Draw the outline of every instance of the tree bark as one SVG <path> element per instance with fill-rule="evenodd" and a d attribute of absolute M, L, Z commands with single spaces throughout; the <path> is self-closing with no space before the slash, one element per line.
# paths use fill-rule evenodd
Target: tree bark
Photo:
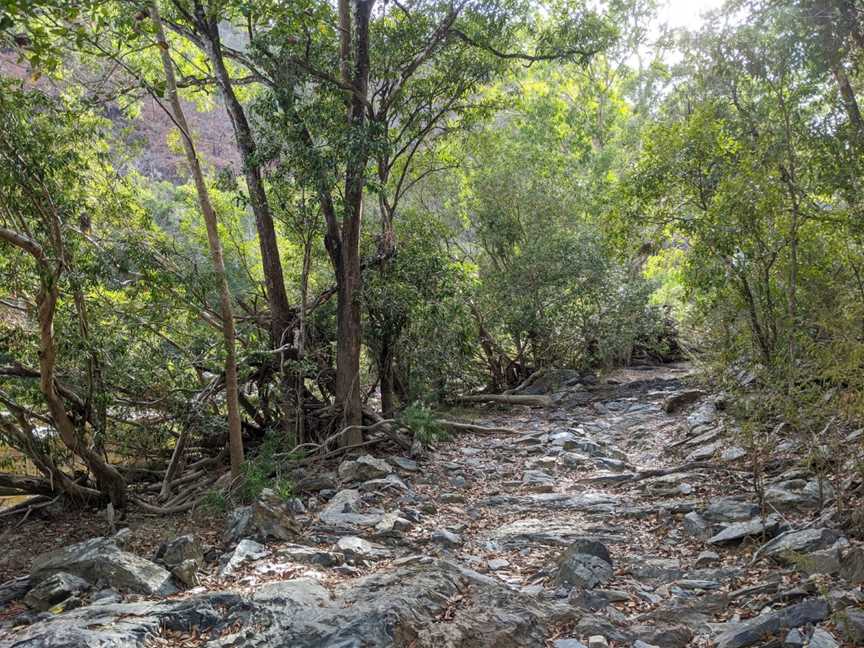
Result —
<path fill-rule="evenodd" d="M 293 318 L 284 283 L 284 277 L 274 224 L 262 178 L 260 164 L 256 158 L 256 145 L 244 110 L 234 91 L 232 82 L 224 61 L 217 16 L 207 15 L 200 3 L 196 2 L 195 11 L 199 29 L 205 41 L 207 55 L 214 72 L 219 90 L 232 124 L 238 149 L 242 159 L 251 208 L 255 217 L 265 283 L 265 289 L 271 313 L 271 341 L 276 349 L 286 342 L 285 337 Z"/>
<path fill-rule="evenodd" d="M 154 25 L 166 82 L 166 92 L 177 127 L 180 131 L 188 166 L 193 177 L 199 204 L 205 223 L 211 256 L 219 285 L 222 328 L 226 355 L 225 368 L 226 390 L 226 401 L 228 412 L 229 444 L 232 476 L 236 477 L 241 474 L 244 457 L 239 401 L 239 388 L 237 375 L 236 336 L 231 297 L 227 280 L 221 243 L 219 238 L 217 216 L 212 204 L 200 163 L 178 94 L 174 70 L 157 5 L 155 1 L 150 6 L 151 19 Z M 276 262 L 283 296 L 285 287 L 281 283 L 281 267 L 277 252 Z M 166 475 L 165 486 L 170 486 L 170 469 Z M 178 452 L 182 452 L 182 443 L 178 441 Z M 175 456 L 170 464 L 176 469 Z"/>
<path fill-rule="evenodd" d="M 337 403 L 341 408 L 344 426 L 353 428 L 341 439 L 343 444 L 352 445 L 362 441 L 362 430 L 358 429 L 362 422 L 362 412 L 360 392 L 360 373 L 361 329 L 360 306 L 362 281 L 359 246 L 362 221 L 366 169 L 369 152 L 364 131 L 366 124 L 366 105 L 370 67 L 369 46 L 369 23 L 374 0 L 354 0 L 353 20 L 354 24 L 353 37 L 353 70 L 351 82 L 353 89 L 348 106 L 348 127 L 358 135 L 355 146 L 349 153 L 346 166 L 344 210 L 339 249 L 339 263 L 335 265 L 338 290 L 337 317 L 337 376 L 336 381 Z M 340 48 L 342 70 L 347 67 L 345 60 L 346 52 L 344 46 Z M 342 5 L 340 7 L 340 26 L 345 23 Z M 342 27 L 342 38 L 347 34 Z"/>

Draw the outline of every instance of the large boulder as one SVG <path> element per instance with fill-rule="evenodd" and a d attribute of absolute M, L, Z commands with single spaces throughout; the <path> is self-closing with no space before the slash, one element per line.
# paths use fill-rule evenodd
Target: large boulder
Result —
<path fill-rule="evenodd" d="M 34 582 L 40 583 L 52 575 L 63 572 L 77 576 L 93 583 L 103 582 L 112 588 L 121 591 L 150 595 L 166 595 L 176 591 L 170 573 L 160 566 L 135 554 L 121 550 L 111 538 L 94 538 L 84 542 L 72 545 L 37 556 L 33 561 L 31 573 Z"/>

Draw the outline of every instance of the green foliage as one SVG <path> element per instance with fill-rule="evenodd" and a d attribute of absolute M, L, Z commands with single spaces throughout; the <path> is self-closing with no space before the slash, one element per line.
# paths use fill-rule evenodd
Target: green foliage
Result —
<path fill-rule="evenodd" d="M 282 463 L 277 455 L 284 450 L 285 441 L 279 434 L 273 433 L 266 437 L 253 457 L 244 462 L 242 477 L 233 495 L 242 503 L 250 503 L 256 500 L 264 489 L 268 488 L 273 490 L 281 499 L 288 500 L 294 496 L 293 482 L 282 473 Z"/>
<path fill-rule="evenodd" d="M 415 401 L 406 407 L 400 414 L 398 420 L 399 424 L 412 432 L 415 439 L 426 445 L 441 441 L 447 441 L 450 437 L 449 432 L 439 423 L 433 411 L 430 407 L 419 401 Z"/>
<path fill-rule="evenodd" d="M 228 499 L 224 492 L 215 489 L 211 489 L 205 493 L 201 501 L 200 506 L 204 511 L 213 515 L 220 515 L 228 512 Z"/>

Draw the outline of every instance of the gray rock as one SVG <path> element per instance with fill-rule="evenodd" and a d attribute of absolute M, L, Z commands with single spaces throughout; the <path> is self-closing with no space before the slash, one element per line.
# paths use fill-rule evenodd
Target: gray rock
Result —
<path fill-rule="evenodd" d="M 729 462 L 736 461 L 746 456 L 747 452 L 745 449 L 738 446 L 732 446 L 727 448 L 722 451 L 720 456 L 721 460 Z"/>
<path fill-rule="evenodd" d="M 841 557 L 840 542 L 837 545 L 828 549 L 811 552 L 805 555 L 800 556 L 800 559 L 796 560 L 794 565 L 798 570 L 807 575 L 822 574 L 837 574 L 841 569 Z"/>
<path fill-rule="evenodd" d="M 322 491 L 334 490 L 336 487 L 335 479 L 329 474 L 318 474 L 314 475 L 306 475 L 298 479 L 294 484 L 296 491 L 304 493 L 316 493 Z"/>
<path fill-rule="evenodd" d="M 345 557 L 338 553 L 304 545 L 292 544 L 278 546 L 276 552 L 276 556 L 283 560 L 300 564 L 313 565 L 318 565 L 326 567 L 332 567 L 341 564 Z"/>
<path fill-rule="evenodd" d="M 541 470 L 526 470 L 523 475 L 522 485 L 536 492 L 553 492 L 555 484 L 555 479 L 550 475 Z"/>
<path fill-rule="evenodd" d="M 841 564 L 840 571 L 840 576 L 850 584 L 857 585 L 864 583 L 864 548 L 857 546 L 853 546 L 842 551 L 840 559 Z"/>
<path fill-rule="evenodd" d="M 691 645 L 693 637 L 693 632 L 684 625 L 676 624 L 667 626 L 638 626 L 633 628 L 634 634 L 647 644 L 661 646 L 664 648 L 685 648 Z"/>
<path fill-rule="evenodd" d="M 780 511 L 805 511 L 810 509 L 819 508 L 834 497 L 834 492 L 829 482 L 825 481 L 820 485 L 817 480 L 791 479 L 770 485 L 766 488 L 764 496 L 767 504 Z"/>
<path fill-rule="evenodd" d="M 392 473 L 393 469 L 387 461 L 367 454 L 362 456 L 355 460 L 347 460 L 342 462 L 338 469 L 339 476 L 344 482 L 365 481 L 383 478 Z"/>
<path fill-rule="evenodd" d="M 274 607 L 291 608 L 310 608 L 329 604 L 331 600 L 329 591 L 316 580 L 311 578 L 299 578 L 283 581 L 274 581 L 257 586 L 252 601 Z"/>
<path fill-rule="evenodd" d="M 559 454 L 557 458 L 558 462 L 565 466 L 573 468 L 584 468 L 590 466 L 592 463 L 590 458 L 586 455 L 574 452 L 564 451 Z"/>
<path fill-rule="evenodd" d="M 419 472 L 420 469 L 416 461 L 411 459 L 399 456 L 391 456 L 388 461 L 401 470 L 412 473 Z"/>
<path fill-rule="evenodd" d="M 90 585 L 86 580 L 74 575 L 62 572 L 58 572 L 51 575 L 34 587 L 24 596 L 23 601 L 29 608 L 41 611 L 47 611 L 72 596 L 78 595 L 90 589 Z"/>
<path fill-rule="evenodd" d="M 751 619 L 734 624 L 715 639 L 716 648 L 741 648 L 757 644 L 766 638 L 783 630 L 801 627 L 807 624 L 817 623 L 828 617 L 830 610 L 826 601 L 819 599 L 808 599 L 797 604 L 778 610 L 766 613 Z"/>
<path fill-rule="evenodd" d="M 710 551 L 703 551 L 696 557 L 695 566 L 698 568 L 706 567 L 720 563 L 720 556 L 716 552 Z"/>
<path fill-rule="evenodd" d="M 614 472 L 623 472 L 629 467 L 626 461 L 609 457 L 598 457 L 594 459 L 595 464 L 599 467 L 607 469 Z"/>
<path fill-rule="evenodd" d="M 264 541 L 271 539 L 286 540 L 296 538 L 300 530 L 294 516 L 296 510 L 292 500 L 284 500 L 270 489 L 264 489 L 256 500 L 252 507 L 252 524 L 258 539 Z"/>
<path fill-rule="evenodd" d="M 589 589 L 608 583 L 614 575 L 611 557 L 607 548 L 602 543 L 592 540 L 582 539 L 574 542 L 568 547 L 559 559 L 554 581 L 559 585 L 572 586 L 577 586 Z"/>
<path fill-rule="evenodd" d="M 821 628 L 814 629 L 814 631 L 809 640 L 809 648 L 839 648 L 839 645 L 831 633 Z"/>
<path fill-rule="evenodd" d="M 692 511 L 684 516 L 683 521 L 683 527 L 686 534 L 701 540 L 706 540 L 713 535 L 713 527 L 705 520 L 703 516 L 696 512 Z"/>
<path fill-rule="evenodd" d="M 40 555 L 34 559 L 31 569 L 31 575 L 35 583 L 39 583 L 55 573 L 64 572 L 80 577 L 92 583 L 103 581 L 113 588 L 122 591 L 151 595 L 166 595 L 174 592 L 175 588 L 171 581 L 171 574 L 160 566 L 135 554 L 123 551 L 109 538 L 93 538 L 93 539 Z"/>
<path fill-rule="evenodd" d="M 432 542 L 442 546 L 451 548 L 459 546 L 463 543 L 462 538 L 457 534 L 444 529 L 439 529 L 434 531 L 431 537 Z"/>
<path fill-rule="evenodd" d="M 326 524 L 341 527 L 351 528 L 355 526 L 363 527 L 376 525 L 382 518 L 382 514 L 360 513 L 362 505 L 360 491 L 351 489 L 345 489 L 335 494 L 319 515 L 319 519 Z"/>
<path fill-rule="evenodd" d="M 380 521 L 375 526 L 375 534 L 381 536 L 397 536 L 411 527 L 412 523 L 407 519 L 403 517 L 401 511 L 397 510 L 392 512 L 384 514 Z"/>
<path fill-rule="evenodd" d="M 383 478 L 370 480 L 364 482 L 360 485 L 360 489 L 367 492 L 376 491 L 382 491 L 403 492 L 409 490 L 408 486 L 397 474 L 390 474 Z"/>
<path fill-rule="evenodd" d="M 748 502 L 732 498 L 717 498 L 710 501 L 708 507 L 702 512 L 702 516 L 708 521 L 718 523 L 727 523 L 745 521 L 750 520 L 759 515 L 760 510 L 758 505 Z"/>
<path fill-rule="evenodd" d="M 697 389 L 692 389 L 675 393 L 665 399 L 662 406 L 663 411 L 669 414 L 674 413 L 696 402 L 705 396 L 705 392 Z"/>
<path fill-rule="evenodd" d="M 718 442 L 707 444 L 696 448 L 685 458 L 685 462 L 705 461 L 713 457 L 722 445 Z"/>
<path fill-rule="evenodd" d="M 746 522 L 739 522 L 727 526 L 721 531 L 707 540 L 708 544 L 721 544 L 738 541 L 750 536 L 763 535 L 772 536 L 777 534 L 784 526 L 783 518 L 776 514 L 771 514 L 764 520 L 760 518 L 755 518 Z"/>
<path fill-rule="evenodd" d="M 689 590 L 710 590 L 719 589 L 721 585 L 719 581 L 695 579 L 682 579 L 680 580 L 674 581 L 673 585 L 676 587 L 686 591 Z"/>
<path fill-rule="evenodd" d="M 506 559 L 502 559 L 492 559 L 487 562 L 488 569 L 491 571 L 499 571 L 507 568 L 511 564 Z"/>
<path fill-rule="evenodd" d="M 339 539 L 336 546 L 339 551 L 344 554 L 347 560 L 352 563 L 364 561 L 377 560 L 388 558 L 392 555 L 391 551 L 382 545 L 370 542 L 359 537 L 353 536 L 346 536 Z"/>
<path fill-rule="evenodd" d="M 0 610 L 9 603 L 20 599 L 28 592 L 32 585 L 31 578 L 28 576 L 14 578 L 0 585 Z"/>
<path fill-rule="evenodd" d="M 833 545 L 841 538 L 841 534 L 834 530 L 826 528 L 813 528 L 784 533 L 765 544 L 759 550 L 759 555 L 770 558 L 782 564 L 793 564 L 798 558 L 800 554 L 808 554 L 817 550 L 827 549 Z"/>
<path fill-rule="evenodd" d="M 194 559 L 189 558 L 174 566 L 171 571 L 176 580 L 188 588 L 196 587 L 199 583 L 198 574 L 200 563 Z"/>
<path fill-rule="evenodd" d="M 608 648 L 609 644 L 607 640 L 604 636 L 600 635 L 594 635 L 588 638 L 588 648 Z"/>
<path fill-rule="evenodd" d="M 857 645 L 864 645 L 864 610 L 857 608 L 847 608 L 838 614 L 837 625 L 845 638 Z"/>
<path fill-rule="evenodd" d="M 155 556 L 155 560 L 170 568 L 177 566 L 187 560 L 195 560 L 199 565 L 204 563 L 204 551 L 202 545 L 197 540 L 194 535 L 189 534 L 177 537 L 160 545 Z"/>
<path fill-rule="evenodd" d="M 235 509 L 229 517 L 227 530 L 223 538 L 225 545 L 230 546 L 245 538 L 249 538 L 261 542 L 265 542 L 270 539 L 289 540 L 296 538 L 300 532 L 300 528 L 295 519 L 295 513 L 296 505 L 293 499 L 285 500 L 270 489 L 264 489 L 254 503 L 250 506 Z"/>
<path fill-rule="evenodd" d="M 269 550 L 263 545 L 253 540 L 247 539 L 243 539 L 238 544 L 225 561 L 225 563 L 219 573 L 223 576 L 231 576 L 245 563 L 261 560 L 269 554 Z"/>
<path fill-rule="evenodd" d="M 694 435 L 715 424 L 717 419 L 717 415 L 716 406 L 711 401 L 700 404 L 686 419 L 687 428 L 689 434 Z"/>
<path fill-rule="evenodd" d="M 799 629 L 792 629 L 787 634 L 783 643 L 783 648 L 803 648 L 806 641 L 805 637 Z"/>
<path fill-rule="evenodd" d="M 583 643 L 575 639 L 558 639 L 553 642 L 553 648 L 587 648 Z"/>
<path fill-rule="evenodd" d="M 631 572 L 638 580 L 647 581 L 659 581 L 668 582 L 680 578 L 683 572 L 679 559 L 657 558 L 643 558 L 631 567 Z"/>

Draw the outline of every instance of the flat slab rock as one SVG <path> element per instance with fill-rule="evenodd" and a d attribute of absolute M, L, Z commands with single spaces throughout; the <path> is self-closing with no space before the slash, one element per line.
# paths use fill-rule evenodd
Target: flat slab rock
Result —
<path fill-rule="evenodd" d="M 213 593 L 180 601 L 93 605 L 61 614 L 18 631 L 11 639 L 0 640 L 0 648 L 121 648 L 145 648 L 161 628 L 188 632 L 194 625 L 202 637 L 211 634 L 215 638 L 204 645 L 238 648 L 320 648 L 324 647 L 371 648 L 412 645 L 421 648 L 513 648 L 542 645 L 553 624 L 575 621 L 579 613 L 564 603 L 540 600 L 511 590 L 497 580 L 444 561 L 434 561 L 427 564 L 414 563 L 390 572 L 364 577 L 332 596 L 314 580 L 304 578 L 267 584 L 248 597 L 231 592 Z M 453 608 L 450 601 L 461 594 L 460 605 Z"/>
<path fill-rule="evenodd" d="M 568 546 L 577 540 L 584 539 L 586 535 L 585 531 L 578 525 L 564 522 L 558 523 L 545 520 L 528 518 L 505 524 L 487 534 L 487 539 L 504 545 L 524 546 L 534 544 L 557 546 Z M 592 537 L 590 538 L 605 542 L 615 542 L 623 539 L 616 536 Z"/>
<path fill-rule="evenodd" d="M 748 646 L 760 645 L 763 640 L 778 633 L 782 630 L 796 628 L 809 624 L 817 623 L 828 617 L 830 610 L 828 603 L 824 600 L 815 598 L 806 600 L 779 610 L 772 611 L 733 625 L 718 636 L 715 640 L 716 648 L 744 648 Z"/>

